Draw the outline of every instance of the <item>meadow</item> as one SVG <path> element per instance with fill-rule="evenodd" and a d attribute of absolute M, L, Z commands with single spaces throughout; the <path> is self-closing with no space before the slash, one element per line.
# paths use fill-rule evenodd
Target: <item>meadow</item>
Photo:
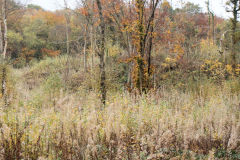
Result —
<path fill-rule="evenodd" d="M 0 0 L 0 160 L 240 160 L 240 26 L 239 22 L 240 0 L 208 0 L 204 3 L 197 1 L 142 0 L 75 0 L 79 3 L 72 4 L 69 0 L 57 0 L 62 6 L 53 6 L 52 11 L 37 4 L 50 7 L 50 1 L 5 0 Z M 223 10 L 221 15 L 214 12 L 218 9 Z"/>
<path fill-rule="evenodd" d="M 80 67 L 77 58 L 68 58 L 64 55 L 56 58 L 49 58 L 24 69 L 14 69 L 9 66 L 9 72 L 13 74 L 8 85 L 12 88 L 9 98 L 11 102 L 8 108 L 1 108 L 0 128 L 0 159 L 37 159 L 41 160 L 70 159 L 129 159 L 155 160 L 160 159 L 240 159 L 240 96 L 239 92 L 240 82 L 237 78 L 222 82 L 220 86 L 209 79 L 201 83 L 193 82 L 188 82 L 185 91 L 178 87 L 164 85 L 146 94 L 138 95 L 113 87 L 113 82 L 108 82 L 112 89 L 108 93 L 106 106 L 102 106 L 97 89 L 93 85 L 91 91 L 88 86 L 96 83 L 97 78 L 87 79 L 73 78 L 84 71 L 74 69 Z M 64 80 L 67 68 L 69 70 L 68 79 Z M 82 84 L 77 87 L 72 84 Z M 85 73 L 90 74 L 94 77 L 94 73 Z M 69 65 L 65 65 L 70 61 Z"/>

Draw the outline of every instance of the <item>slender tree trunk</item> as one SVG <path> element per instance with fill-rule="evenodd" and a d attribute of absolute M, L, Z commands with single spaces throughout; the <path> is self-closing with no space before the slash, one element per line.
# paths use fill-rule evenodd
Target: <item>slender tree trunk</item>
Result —
<path fill-rule="evenodd" d="M 67 64 L 65 75 L 65 82 L 69 81 L 68 80 L 69 75 L 70 71 L 70 58 L 69 43 L 69 30 L 68 19 L 67 15 L 65 15 L 66 17 L 66 40 L 67 54 L 67 59 L 66 66 Z"/>
<path fill-rule="evenodd" d="M 91 28 L 90 31 L 91 29 L 90 34 L 92 35 L 90 35 L 91 49 L 91 56 L 92 58 L 91 69 L 93 72 L 93 53 L 94 55 L 93 49 L 94 51 L 93 44 L 93 27 L 91 24 Z"/>
<path fill-rule="evenodd" d="M 212 32 L 213 44 L 215 44 L 215 18 L 214 13 L 211 13 L 212 17 Z"/>
<path fill-rule="evenodd" d="M 7 107 L 8 104 L 7 99 L 7 88 L 6 84 L 7 80 L 6 81 L 7 74 L 7 70 L 5 62 L 6 60 L 6 56 L 8 43 L 7 34 L 8 30 L 7 25 L 7 19 L 6 10 L 7 4 L 6 6 L 7 0 L 3 0 L 2 9 L 2 17 L 4 28 L 4 30 L 3 31 L 1 26 L 1 34 L 0 32 L 1 36 L 1 47 L 0 47 L 2 52 L 3 58 L 4 63 L 3 61 L 2 76 L 2 95 L 4 102 L 5 107 Z"/>
<path fill-rule="evenodd" d="M 96 35 L 95 32 L 94 28 L 94 24 L 93 19 L 91 19 L 90 26 L 91 26 L 90 30 L 91 34 L 90 32 L 91 36 L 90 34 L 91 38 L 91 70 L 93 74 L 94 62 L 95 49 L 96 43 L 96 37 L 93 36 Z M 94 8 L 94 2 L 95 4 L 94 0 L 92 0 L 91 3 L 91 7 Z"/>
<path fill-rule="evenodd" d="M 99 0 L 95 0 L 97 1 L 97 5 L 99 13 L 100 21 L 100 32 L 101 32 L 99 48 L 99 53 L 98 53 L 100 60 L 100 66 L 99 64 L 100 70 L 100 84 L 101 100 L 102 104 L 105 105 L 106 103 L 106 80 L 105 63 L 104 59 L 105 55 L 105 26 L 104 17 L 103 17 L 101 1 Z"/>
<path fill-rule="evenodd" d="M 148 55 L 148 76 L 152 75 L 151 74 L 151 54 L 152 50 L 153 38 L 153 32 L 154 28 L 152 23 L 151 25 L 150 34 L 149 44 Z"/>
<path fill-rule="evenodd" d="M 210 11 L 209 0 L 205 3 L 207 4 L 208 16 L 208 41 L 210 47 L 211 32 L 211 20 Z"/>
<path fill-rule="evenodd" d="M 67 0 L 64 0 L 65 10 L 66 14 L 65 12 L 66 26 L 66 43 L 67 51 L 67 55 L 69 55 L 70 51 L 69 36 L 69 31 L 70 17 L 68 11 L 68 7 Z"/>
<path fill-rule="evenodd" d="M 227 12 L 231 12 L 233 16 L 233 18 L 231 18 L 231 26 L 232 24 L 231 29 L 232 33 L 231 34 L 232 41 L 231 54 L 231 63 L 234 69 L 236 66 L 237 61 L 236 58 L 236 47 L 237 41 L 236 36 L 236 32 L 238 20 L 238 13 L 240 10 L 240 0 L 229 0 L 227 4 L 228 4 L 228 8 L 229 6 L 230 8 L 231 9 L 227 8 Z"/>
<path fill-rule="evenodd" d="M 158 2 L 157 0 L 156 5 L 154 1 L 151 1 L 152 5 L 151 3 L 151 10 L 153 11 L 151 16 L 152 18 L 151 17 L 149 24 L 150 22 L 149 26 L 150 24 L 150 34 L 149 41 L 148 56 L 148 76 L 152 75 L 151 74 L 151 55 L 152 51 L 153 39 L 154 23 L 155 12 Z"/>
<path fill-rule="evenodd" d="M 70 20 L 70 16 L 68 12 L 68 7 L 67 0 L 64 0 L 65 10 L 65 17 L 66 25 L 65 23 L 66 27 L 66 41 L 67 57 L 66 66 L 66 70 L 64 74 L 64 78 L 65 82 L 67 82 L 69 78 L 70 70 L 70 46 L 69 42 L 70 44 L 69 35 L 69 28 Z"/>
<path fill-rule="evenodd" d="M 135 5 L 137 5 L 138 19 L 138 27 L 137 29 L 139 33 L 139 41 L 138 52 L 143 59 L 144 55 L 144 48 L 145 44 L 144 39 L 145 34 L 144 33 L 144 1 L 142 0 L 137 0 L 137 4 Z"/>
<path fill-rule="evenodd" d="M 3 53 L 3 34 L 2 25 L 2 21 L 0 21 L 0 53 Z"/>
<path fill-rule="evenodd" d="M 4 44 L 3 51 L 3 55 L 4 59 L 5 59 L 7 51 L 8 42 L 7 35 L 8 29 L 7 24 L 6 9 L 6 4 L 7 2 L 6 1 L 8 0 L 4 0 L 3 3 L 2 12 L 4 27 L 4 42 L 3 40 Z"/>
<path fill-rule="evenodd" d="M 128 66 L 129 68 L 128 73 L 128 77 L 127 84 L 130 85 L 129 88 L 130 86 L 132 90 L 132 67 L 133 65 L 131 61 Z M 128 34 L 127 36 L 128 46 L 128 57 L 131 58 L 132 46 L 130 42 L 130 38 Z"/>
<path fill-rule="evenodd" d="M 137 50 L 138 56 L 136 60 L 137 64 L 138 74 L 137 78 L 135 83 L 141 94 L 142 94 L 143 91 L 145 91 L 145 86 L 143 86 L 144 80 L 144 51 L 145 47 L 144 36 L 145 36 L 144 29 L 144 1 L 142 0 L 137 0 L 136 3 L 138 19 L 137 31 L 138 37 L 138 43 Z"/>
<path fill-rule="evenodd" d="M 87 27 L 85 30 L 84 44 L 84 71 L 87 72 L 87 56 L 86 52 L 87 42 Z"/>
<path fill-rule="evenodd" d="M 237 8 L 237 4 L 234 4 L 233 12 L 232 27 L 232 43 L 231 58 L 231 64 L 232 62 L 234 69 L 236 65 L 236 48 L 235 50 L 236 44 L 236 36 L 237 20 L 238 13 Z M 235 3 L 237 3 L 236 1 Z"/>
<path fill-rule="evenodd" d="M 7 102 L 7 91 L 6 82 L 7 70 L 5 64 L 3 64 L 2 73 L 2 97 L 4 102 L 4 106 L 7 107 L 8 103 Z"/>
<path fill-rule="evenodd" d="M 95 63 L 94 62 L 94 57 L 96 53 L 95 50 L 96 50 L 97 42 L 96 33 L 94 32 L 95 37 L 94 35 L 93 40 L 93 49 L 92 60 L 92 64 L 93 68 Z"/>
<path fill-rule="evenodd" d="M 66 46 L 67 50 L 67 54 L 68 56 L 70 51 L 69 38 L 69 29 L 68 20 L 66 20 Z M 67 16 L 66 19 L 68 19 Z"/>

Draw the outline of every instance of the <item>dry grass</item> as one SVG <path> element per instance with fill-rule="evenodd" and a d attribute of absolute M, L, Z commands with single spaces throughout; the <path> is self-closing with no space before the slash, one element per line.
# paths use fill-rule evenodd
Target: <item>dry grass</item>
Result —
<path fill-rule="evenodd" d="M 21 103 L 17 106 L 1 112 L 0 129 L 1 133 L 0 144 L 0 159 L 65 159 L 140 159 L 168 159 L 172 158 L 179 159 L 210 159 L 216 156 L 220 158 L 231 159 L 238 159 L 240 151 L 240 117 L 239 94 L 232 94 L 227 86 L 221 88 L 210 87 L 206 95 L 197 97 L 192 94 L 184 93 L 174 90 L 166 90 L 162 89 L 147 96 L 138 97 L 134 97 L 126 93 L 109 95 L 109 99 L 105 108 L 100 110 L 99 105 L 98 96 L 95 92 L 90 92 L 79 99 L 72 95 L 61 94 L 56 100 L 56 104 L 49 106 L 45 102 L 43 106 L 39 106 L 32 102 L 25 102 Z"/>

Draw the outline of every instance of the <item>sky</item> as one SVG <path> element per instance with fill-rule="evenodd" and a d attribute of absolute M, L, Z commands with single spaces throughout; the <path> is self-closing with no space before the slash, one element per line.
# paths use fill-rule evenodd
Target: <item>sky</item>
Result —
<path fill-rule="evenodd" d="M 29 5 L 30 4 L 34 4 L 38 5 L 47 10 L 54 11 L 58 9 L 63 9 L 64 7 L 64 0 L 28 0 Z M 73 9 L 76 5 L 76 0 L 66 0 L 69 6 L 71 6 Z"/>
<path fill-rule="evenodd" d="M 64 8 L 64 1 L 62 0 L 28 0 L 28 3 L 39 5 L 44 9 L 53 11 L 57 9 L 61 9 Z M 214 12 L 217 16 L 224 18 L 228 18 L 230 17 L 229 13 L 226 12 L 224 6 L 227 0 L 210 0 L 210 7 Z M 206 6 L 205 1 L 207 0 L 168 0 L 171 4 L 172 2 L 172 6 L 176 8 L 176 7 L 180 7 L 182 5 L 187 2 L 191 2 L 197 4 L 199 4 L 203 9 L 203 11 L 206 11 Z M 73 9 L 76 4 L 76 0 L 67 0 L 68 5 L 72 7 Z"/>
<path fill-rule="evenodd" d="M 210 9 L 218 16 L 224 18 L 229 18 L 231 16 L 229 12 L 228 14 L 226 11 L 226 5 L 225 5 L 227 1 L 228 0 L 209 0 L 210 4 Z M 199 4 L 203 9 L 204 12 L 208 11 L 207 10 L 206 4 L 206 0 L 169 0 L 167 1 L 171 2 L 174 7 L 178 7 L 182 5 L 187 2 L 191 2 L 195 4 Z"/>

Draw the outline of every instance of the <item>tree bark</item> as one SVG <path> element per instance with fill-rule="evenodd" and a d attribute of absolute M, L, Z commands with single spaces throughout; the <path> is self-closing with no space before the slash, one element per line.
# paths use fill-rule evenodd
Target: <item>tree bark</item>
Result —
<path fill-rule="evenodd" d="M 144 25 L 144 13 L 145 7 L 144 9 L 145 1 L 143 0 L 136 0 L 136 5 L 138 18 L 137 33 L 137 51 L 138 55 L 136 59 L 137 62 L 138 76 L 135 80 L 136 86 L 139 89 L 140 93 L 146 92 L 146 90 L 149 85 L 149 81 L 151 62 L 151 55 L 152 47 L 153 35 L 152 33 L 154 28 L 153 24 L 155 16 L 155 13 L 159 0 L 151 0 L 151 8 L 150 17 L 148 18 L 146 28 Z M 148 41 L 149 39 L 149 46 L 148 51 L 146 45 Z M 146 66 L 145 62 L 149 62 Z M 146 56 L 147 60 L 144 59 Z M 144 70 L 147 69 L 147 71 Z"/>
<path fill-rule="evenodd" d="M 151 3 L 152 14 L 150 18 L 148 23 L 150 32 L 149 42 L 148 55 L 147 53 L 148 57 L 148 76 L 152 75 L 151 74 L 151 55 L 153 42 L 153 38 L 154 24 L 155 13 L 157 6 L 159 2 L 159 0 L 156 1 L 156 2 L 153 0 L 151 1 L 152 5 Z"/>
<path fill-rule="evenodd" d="M 105 63 L 104 59 L 105 55 L 105 24 L 103 15 L 102 10 L 102 5 L 100 0 L 95 0 L 97 1 L 97 5 L 99 14 L 100 22 L 100 36 L 99 49 L 99 53 L 98 53 L 100 61 L 100 66 L 99 64 L 100 70 L 100 84 L 101 100 L 102 103 L 105 107 L 106 101 L 106 78 Z"/>
<path fill-rule="evenodd" d="M 151 74 L 151 54 L 152 50 L 153 38 L 153 32 L 154 28 L 152 23 L 150 31 L 151 32 L 150 35 L 149 43 L 148 56 L 148 76 L 152 75 Z"/>
<path fill-rule="evenodd" d="M 7 70 L 5 62 L 6 58 L 7 49 L 8 43 L 7 34 L 8 30 L 7 25 L 7 17 L 6 13 L 7 7 L 6 9 L 7 5 L 7 0 L 3 0 L 2 9 L 2 17 L 4 28 L 4 30 L 3 31 L 1 27 L 1 34 L 0 32 L 2 39 L 1 46 L 3 58 L 4 62 L 3 61 L 2 76 L 2 95 L 4 102 L 5 107 L 7 107 L 8 104 L 7 99 L 7 85 L 6 87 L 7 79 L 6 81 L 7 74 Z"/>
<path fill-rule="evenodd" d="M 232 40 L 231 57 L 231 63 L 235 69 L 237 61 L 236 60 L 236 47 L 237 41 L 236 36 L 236 32 L 238 20 L 237 17 L 238 19 L 238 13 L 240 10 L 240 0 L 230 0 L 229 3 L 230 8 L 231 6 L 231 10 L 228 10 L 227 8 L 227 12 L 231 12 L 233 14 L 233 18 L 231 19 L 232 27 L 231 25 L 232 36 Z M 232 3 L 232 7 L 231 5 Z"/>
<path fill-rule="evenodd" d="M 5 108 L 6 108 L 8 104 L 7 101 L 7 91 L 6 82 L 7 70 L 5 64 L 3 64 L 2 73 L 2 96 L 4 103 Z"/>

